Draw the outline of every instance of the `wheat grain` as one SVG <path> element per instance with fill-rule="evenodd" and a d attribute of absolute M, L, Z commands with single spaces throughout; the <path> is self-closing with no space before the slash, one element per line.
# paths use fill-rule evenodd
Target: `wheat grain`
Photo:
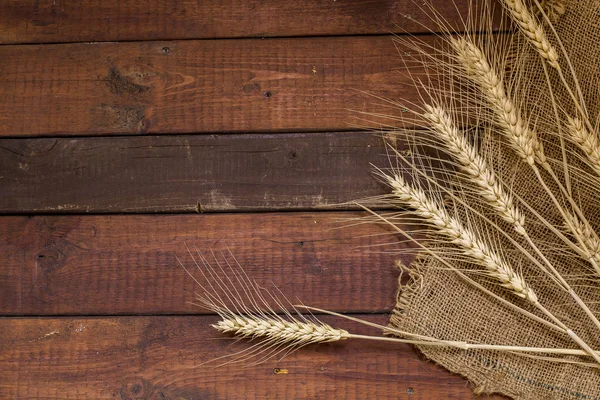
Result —
<path fill-rule="evenodd" d="M 542 145 L 534 131 L 529 128 L 527 123 L 523 120 L 518 109 L 506 91 L 501 77 L 478 46 L 469 39 L 462 37 L 451 37 L 449 41 L 454 49 L 459 62 L 463 66 L 468 77 L 477 84 L 491 107 L 498 125 L 502 128 L 501 130 L 519 156 L 529 164 L 533 166 L 537 162 L 544 165 L 546 161 Z"/>
<path fill-rule="evenodd" d="M 533 303 L 538 304 L 537 296 L 521 276 L 517 273 L 496 253 L 472 231 L 456 218 L 450 216 L 448 212 L 436 202 L 428 197 L 421 189 L 410 185 L 399 175 L 384 175 L 396 198 L 409 207 L 415 209 L 415 213 L 432 226 L 439 235 L 443 236 L 459 247 L 464 255 L 468 257 L 472 262 L 485 268 L 488 274 L 499 282 L 501 286 L 509 290 L 516 295 Z"/>
<path fill-rule="evenodd" d="M 460 132 L 453 122 L 451 116 L 440 106 L 425 105 L 424 117 L 431 125 L 434 131 L 442 140 L 449 151 L 460 163 L 462 169 L 473 181 L 478 188 L 478 192 L 487 203 L 507 222 L 512 225 L 519 234 L 525 235 L 524 217 L 513 203 L 511 196 L 505 191 L 486 161 L 468 141 L 464 135 Z"/>
<path fill-rule="evenodd" d="M 542 58 L 547 61 L 549 65 L 560 71 L 559 59 L 558 54 L 555 48 L 549 41 L 543 28 L 526 6 L 521 0 L 504 0 L 504 6 L 508 9 L 509 13 L 520 29 L 520 30 L 535 48 Z"/>
<path fill-rule="evenodd" d="M 566 10 L 564 0 L 542 0 L 540 4 L 542 8 L 546 13 L 551 22 L 556 22 L 560 16 L 564 14 Z"/>
<path fill-rule="evenodd" d="M 589 131 L 583 122 L 578 118 L 573 118 L 569 117 L 567 123 L 567 132 L 571 140 L 576 143 L 588 158 L 590 168 L 592 168 L 597 175 L 600 176 L 600 142 L 597 135 Z"/>

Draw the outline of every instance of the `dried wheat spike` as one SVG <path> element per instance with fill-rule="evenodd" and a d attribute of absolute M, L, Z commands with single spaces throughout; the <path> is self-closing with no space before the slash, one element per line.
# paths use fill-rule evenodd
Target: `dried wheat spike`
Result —
<path fill-rule="evenodd" d="M 462 169 L 472 180 L 477 187 L 479 193 L 486 202 L 490 206 L 507 222 L 512 225 L 519 234 L 525 235 L 524 222 L 524 217 L 515 206 L 511 197 L 497 180 L 493 171 L 486 161 L 468 141 L 466 137 L 460 132 L 453 122 L 451 116 L 440 106 L 425 105 L 424 117 L 431 125 L 435 133 L 443 142 L 448 150 L 460 164 Z"/>
<path fill-rule="evenodd" d="M 511 145 L 520 157 L 533 167 L 537 162 L 543 165 L 546 161 L 542 145 L 535 134 L 521 117 L 519 110 L 506 92 L 501 76 L 491 64 L 481 49 L 470 40 L 463 37 L 451 37 L 449 41 L 455 51 L 458 60 L 465 70 L 467 75 L 480 89 L 489 103 L 495 116 L 496 121 Z"/>
<path fill-rule="evenodd" d="M 223 316 L 222 320 L 212 326 L 216 329 L 224 333 L 233 333 L 234 335 L 246 338 L 261 338 L 281 344 L 303 345 L 305 344 L 324 343 L 344 340 L 350 337 L 349 333 L 342 329 L 336 329 L 324 323 L 302 322 L 295 319 L 277 319 L 265 317 L 258 315 L 241 315 L 231 314 L 230 318 Z"/>
<path fill-rule="evenodd" d="M 558 62 L 558 54 L 555 48 L 549 41 L 543 28 L 522 0 L 504 0 L 504 4 L 513 19 L 517 24 L 522 32 L 536 49 L 539 54 L 547 61 L 549 65 L 560 71 L 560 66 Z"/>
<path fill-rule="evenodd" d="M 581 242 L 586 247 L 581 249 L 587 254 L 589 261 L 593 264 L 596 269 L 600 264 L 600 243 L 593 229 L 587 225 L 582 223 L 576 216 L 570 216 L 570 222 L 573 226 L 573 232 L 579 237 Z M 600 275 L 600 269 L 598 272 Z"/>
<path fill-rule="evenodd" d="M 584 152 L 590 162 L 589 165 L 599 177 L 600 175 L 600 142 L 598 136 L 587 129 L 584 123 L 580 119 L 568 117 L 567 132 L 571 140 L 577 144 L 580 149 Z"/>
<path fill-rule="evenodd" d="M 435 201 L 427 197 L 421 189 L 410 185 L 399 175 L 384 175 L 395 196 L 405 205 L 415 210 L 414 212 L 434 228 L 437 233 L 459 247 L 464 255 L 475 264 L 484 267 L 489 276 L 498 281 L 500 285 L 519 297 L 524 298 L 535 304 L 539 304 L 536 295 L 523 278 L 515 271 L 495 252 L 470 229 L 465 226 L 456 218 L 450 216 L 448 212 Z"/>

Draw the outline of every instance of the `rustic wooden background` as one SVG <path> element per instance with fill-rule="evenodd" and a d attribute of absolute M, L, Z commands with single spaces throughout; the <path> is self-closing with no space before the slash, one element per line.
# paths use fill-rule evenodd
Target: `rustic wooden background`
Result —
<path fill-rule="evenodd" d="M 387 164 L 382 141 L 369 133 L 352 129 L 359 111 L 381 111 L 366 91 L 386 97 L 415 99 L 416 94 L 403 74 L 401 58 L 388 33 L 425 33 L 434 25 L 410 0 L 201 0 L 1 0 L 0 5 L 0 373 L 0 398 L 235 399 L 403 399 L 472 398 L 467 382 L 422 359 L 410 346 L 349 342 L 305 348 L 281 360 L 271 360 L 259 365 L 198 365 L 244 346 L 224 338 L 209 327 L 217 318 L 189 304 L 196 286 L 176 262 L 175 254 L 186 260 L 185 243 L 203 250 L 230 248 L 249 274 L 262 284 L 275 283 L 289 299 L 386 323 L 398 283 L 392 254 L 378 251 L 377 245 L 394 240 L 383 227 L 364 225 L 338 229 L 343 220 L 363 215 L 346 201 L 386 192 L 371 175 L 369 164 Z M 466 11 L 468 0 L 439 0 L 433 2 L 452 24 Z M 364 334 L 380 332 L 323 316 L 326 321 Z"/>

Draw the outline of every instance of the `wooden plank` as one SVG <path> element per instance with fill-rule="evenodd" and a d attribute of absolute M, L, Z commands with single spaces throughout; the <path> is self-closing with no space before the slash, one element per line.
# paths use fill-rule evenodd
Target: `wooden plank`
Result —
<path fill-rule="evenodd" d="M 247 343 L 227 341 L 209 325 L 217 320 L 212 316 L 188 316 L 180 317 L 62 318 L 25 319 L 0 318 L 0 394 L 1 398 L 138 399 L 295 399 L 476 399 L 465 381 L 420 358 L 410 346 L 349 341 L 305 347 L 281 360 L 270 360 L 258 366 L 229 364 L 215 369 L 215 364 L 197 365 L 223 355 L 247 348 Z M 357 333 L 380 334 L 377 330 L 325 317 L 323 321 L 345 327 Z M 362 315 L 379 323 L 386 323 L 386 316 L 371 317 Z"/>
<path fill-rule="evenodd" d="M 390 37 L 342 37 L 293 39 L 145 42 L 0 46 L 0 136 L 73 135 L 210 132 L 325 131 L 348 130 L 350 122 L 357 123 L 360 116 L 355 110 L 382 112 L 381 101 L 358 91 L 369 91 L 377 95 L 397 99 L 417 100 L 417 93 L 402 72 L 406 72 L 400 57 Z M 421 67 L 413 66 L 411 72 L 417 74 Z"/>
<path fill-rule="evenodd" d="M 74 2 L 40 0 L 3 0 L 0 4 L 0 43 L 33 43 L 101 41 L 149 40 L 252 37 L 379 34 L 388 34 L 392 32 L 426 32 L 437 27 L 414 0 L 351 0 L 326 2 L 318 0 L 307 0 L 300 2 L 289 2 L 278 0 L 211 0 L 199 2 L 188 0 L 167 0 L 159 2 L 148 0 L 85 0 Z M 472 0 L 433 0 L 432 3 L 450 24 L 459 28 Z"/>
<path fill-rule="evenodd" d="M 59 213 L 186 212 L 330 209 L 358 208 L 352 204 L 343 203 L 386 193 L 388 189 L 374 177 L 371 163 L 383 167 L 389 166 L 382 138 L 365 132 L 351 133 L 271 134 L 188 136 L 111 137 L 40 139 L 0 139 L 0 213 Z M 369 201 L 369 206 L 380 207 L 382 201 Z"/>
<path fill-rule="evenodd" d="M 229 248 L 250 276 L 263 286 L 270 288 L 273 282 L 290 300 L 300 299 L 307 304 L 343 311 L 386 311 L 393 308 L 398 274 L 393 263 L 404 246 L 384 227 L 367 224 L 348 227 L 352 219 L 366 214 L 354 212 L 318 213 L 297 213 L 152 215 L 1 217 L 0 222 L 0 257 L 2 264 L 0 279 L 0 315 L 66 315 L 163 314 L 180 314 L 205 312 L 190 304 L 198 287 L 177 262 L 177 255 L 188 268 L 194 269 L 193 262 L 186 252 L 186 244 L 207 253 L 212 249 L 219 251 Z M 385 254 L 381 245 L 391 241 Z"/>

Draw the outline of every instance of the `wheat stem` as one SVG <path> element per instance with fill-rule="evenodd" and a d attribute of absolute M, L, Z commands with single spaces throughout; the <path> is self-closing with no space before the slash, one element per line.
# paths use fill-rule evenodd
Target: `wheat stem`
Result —
<path fill-rule="evenodd" d="M 461 341 L 444 340 L 423 336 L 419 339 L 406 339 L 354 334 L 349 332 L 349 338 L 402 343 L 406 343 L 416 345 L 442 347 L 451 347 L 466 350 L 484 350 L 507 351 L 535 353 L 542 353 L 562 355 L 591 356 L 595 358 L 600 356 L 600 352 L 592 349 L 586 345 L 586 350 L 574 349 L 552 348 L 547 348 L 520 346 L 477 344 Z M 366 325 L 384 330 L 385 332 L 403 336 L 407 333 L 394 328 L 387 326 L 387 327 L 358 318 L 353 317 L 323 309 L 302 305 L 296 305 L 295 307 L 326 314 L 346 319 Z"/>
<path fill-rule="evenodd" d="M 357 334 L 351 333 L 346 330 L 334 328 L 327 324 L 321 323 L 307 323 L 294 320 L 289 321 L 280 319 L 267 318 L 256 315 L 243 315 L 233 313 L 211 326 L 223 333 L 229 333 L 242 338 L 257 339 L 266 339 L 267 341 L 295 347 L 309 344 L 326 343 L 349 339 L 358 339 L 399 343 L 426 346 L 459 348 L 463 350 L 487 350 L 513 352 L 540 353 L 559 355 L 586 356 L 592 355 L 597 357 L 600 353 L 588 347 L 587 351 L 575 349 L 531 347 L 523 346 L 476 344 L 460 341 L 441 340 L 420 335 L 408 335 L 418 337 L 418 339 L 407 339 Z M 407 335 L 407 333 L 390 327 L 385 327 L 368 321 L 321 309 L 302 305 L 295 306 L 296 307 L 340 317 L 381 329 L 394 334 Z"/>

